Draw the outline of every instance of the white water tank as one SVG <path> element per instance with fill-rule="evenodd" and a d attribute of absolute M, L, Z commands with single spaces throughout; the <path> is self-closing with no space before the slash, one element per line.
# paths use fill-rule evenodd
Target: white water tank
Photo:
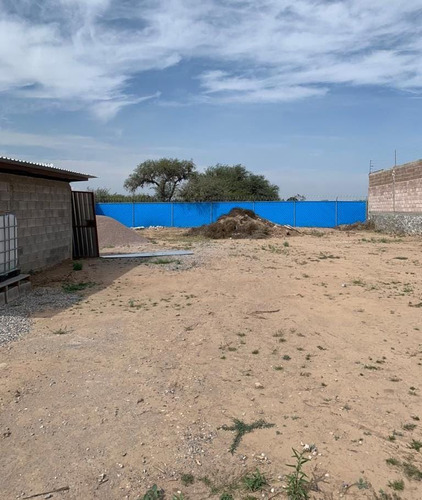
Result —
<path fill-rule="evenodd" d="M 11 214 L 2 214 L 0 217 L 0 281 L 5 279 L 10 275 L 17 271 L 18 267 L 18 256 L 17 233 L 17 220 L 15 215 Z"/>

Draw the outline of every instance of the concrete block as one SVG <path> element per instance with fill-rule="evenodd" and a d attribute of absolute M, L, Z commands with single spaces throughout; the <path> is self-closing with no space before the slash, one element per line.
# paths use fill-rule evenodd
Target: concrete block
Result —
<path fill-rule="evenodd" d="M 5 292 L 6 294 L 6 302 L 9 303 L 13 302 L 15 300 L 20 297 L 19 289 L 18 285 L 11 287 Z"/>
<path fill-rule="evenodd" d="M 6 296 L 5 292 L 0 292 L 0 306 L 2 306 L 6 304 Z"/>
<path fill-rule="evenodd" d="M 30 281 L 24 281 L 19 284 L 21 296 L 22 295 L 24 295 L 30 292 L 32 288 L 32 285 Z"/>

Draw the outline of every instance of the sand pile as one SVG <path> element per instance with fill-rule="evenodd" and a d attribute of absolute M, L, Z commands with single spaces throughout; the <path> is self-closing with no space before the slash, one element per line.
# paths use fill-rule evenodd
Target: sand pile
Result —
<path fill-rule="evenodd" d="M 139 244 L 148 242 L 148 240 L 133 230 L 123 225 L 116 220 L 106 216 L 96 216 L 99 245 L 99 249 Z"/>
<path fill-rule="evenodd" d="M 288 226 L 280 226 L 256 215 L 253 211 L 239 208 L 234 208 L 227 214 L 223 215 L 214 223 L 191 229 L 186 233 L 191 236 L 201 235 L 208 238 L 217 239 L 234 238 L 232 239 L 249 238 L 255 239 L 281 236 L 281 237 L 299 233 L 296 230 Z"/>

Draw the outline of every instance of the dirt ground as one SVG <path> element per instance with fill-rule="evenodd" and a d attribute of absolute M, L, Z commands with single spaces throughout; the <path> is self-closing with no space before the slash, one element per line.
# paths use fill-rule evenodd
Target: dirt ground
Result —
<path fill-rule="evenodd" d="M 72 271 L 72 262 L 33 277 L 34 286 L 86 283 L 81 302 L 65 310 L 38 313 L 32 331 L 21 340 L 0 347 L 0 499 L 23 498 L 64 487 L 70 489 L 37 497 L 64 499 L 141 499 L 154 484 L 165 490 L 165 499 L 218 499 L 287 498 L 286 488 L 293 447 L 312 459 L 302 467 L 311 481 L 311 499 L 422 499 L 422 406 L 421 402 L 422 342 L 422 240 L 415 237 L 398 238 L 367 231 L 345 232 L 310 230 L 304 236 L 287 239 L 206 241 L 199 238 L 187 239 L 180 230 L 149 230 L 141 232 L 151 240 L 137 249 L 190 248 L 195 255 L 146 262 L 137 259 L 84 261 L 82 271 Z M 221 426 L 232 426 L 234 418 L 249 424 L 262 420 L 275 426 L 245 434 L 233 454 L 229 451 L 235 435 Z M 242 478 L 259 470 L 269 483 L 258 492 L 248 491 Z"/>

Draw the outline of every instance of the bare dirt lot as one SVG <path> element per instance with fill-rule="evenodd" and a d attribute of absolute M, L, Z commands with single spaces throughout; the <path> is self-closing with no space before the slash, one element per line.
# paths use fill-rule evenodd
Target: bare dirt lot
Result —
<path fill-rule="evenodd" d="M 30 333 L 0 347 L 0 498 L 7 500 L 65 488 L 36 498 L 81 499 L 142 499 L 154 484 L 165 491 L 165 499 L 220 499 L 285 498 L 293 448 L 312 460 L 302 465 L 311 482 L 310 499 L 422 499 L 422 252 L 421 238 L 384 236 L 373 232 L 308 231 L 306 235 L 288 238 L 214 241 L 183 238 L 181 230 L 150 230 L 141 232 L 151 240 L 138 249 L 190 248 L 195 256 L 151 260 L 85 260 L 81 271 L 73 271 L 71 262 L 33 278 L 34 286 L 64 287 L 81 295 L 81 301 L 63 309 L 36 313 Z M 245 434 L 231 454 L 236 432 L 224 429 L 235 420 L 264 427 Z M 162 497 L 151 492 L 147 499 Z"/>

